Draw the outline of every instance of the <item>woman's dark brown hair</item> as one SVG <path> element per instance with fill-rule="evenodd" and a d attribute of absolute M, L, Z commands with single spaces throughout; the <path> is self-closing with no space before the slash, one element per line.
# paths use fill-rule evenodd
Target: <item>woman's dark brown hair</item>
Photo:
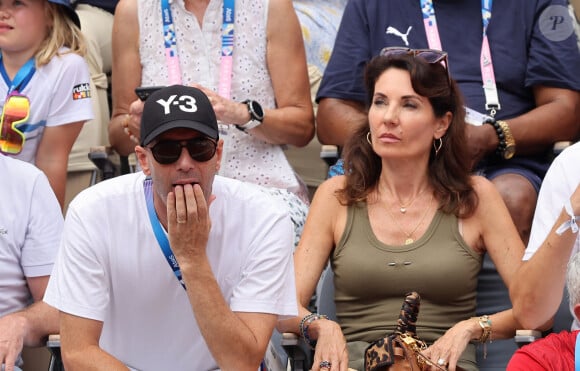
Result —
<path fill-rule="evenodd" d="M 428 178 L 440 203 L 440 209 L 446 213 L 452 213 L 460 217 L 468 216 L 475 210 L 478 200 L 470 180 L 470 161 L 468 157 L 465 129 L 465 114 L 462 98 L 455 82 L 449 79 L 446 68 L 440 63 L 429 63 L 419 57 L 411 55 L 398 55 L 396 56 L 379 56 L 372 59 L 367 65 L 365 71 L 365 83 L 367 91 L 368 107 L 372 104 L 376 82 L 385 71 L 391 68 L 401 69 L 410 72 L 412 86 L 415 92 L 429 100 L 433 108 L 436 117 L 441 117 L 448 112 L 452 112 L 452 121 L 446 133 L 442 138 L 443 144 L 437 155 L 432 148 L 429 161 Z M 350 205 L 367 200 L 368 195 L 377 187 L 382 168 L 381 158 L 376 154 L 366 138 L 369 131 L 368 120 L 359 127 L 346 143 L 343 151 L 346 180 L 345 187 L 337 192 L 342 204 Z"/>

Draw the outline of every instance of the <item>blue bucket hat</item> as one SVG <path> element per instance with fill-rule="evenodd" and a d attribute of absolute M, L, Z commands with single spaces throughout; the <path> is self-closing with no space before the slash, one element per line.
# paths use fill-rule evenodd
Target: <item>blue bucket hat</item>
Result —
<path fill-rule="evenodd" d="M 66 12 L 69 17 L 79 28 L 81 27 L 80 22 L 80 20 L 70 0 L 48 0 L 48 2 L 56 4 L 63 6 Z"/>

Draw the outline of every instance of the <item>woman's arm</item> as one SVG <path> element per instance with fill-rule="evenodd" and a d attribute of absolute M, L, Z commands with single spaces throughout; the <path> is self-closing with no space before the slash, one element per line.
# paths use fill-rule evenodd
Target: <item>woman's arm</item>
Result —
<path fill-rule="evenodd" d="M 35 165 L 45 173 L 62 209 L 64 206 L 67 172 L 68 158 L 72 147 L 82 128 L 84 122 L 77 122 L 56 126 L 46 127 L 42 135 L 37 151 L 35 161 Z"/>
<path fill-rule="evenodd" d="M 552 318 L 561 302 L 566 278 L 566 268 L 576 241 L 578 237 L 577 233 L 573 233 L 571 227 L 560 234 L 556 233 L 561 225 L 570 221 L 571 217 L 562 205 L 560 214 L 542 245 L 530 259 L 522 264 L 517 273 L 519 277 L 510 288 L 510 294 L 513 304 L 515 315 L 521 322 L 525 328 L 532 329 L 546 327 L 543 319 Z M 569 199 L 573 214 L 580 215 L 580 184 Z"/>
<path fill-rule="evenodd" d="M 128 155 L 133 153 L 136 144 L 125 131 L 123 125 L 129 124 L 128 130 L 138 139 L 140 129 L 138 120 L 129 117 L 131 103 L 138 99 L 133 89 L 141 84 L 141 67 L 139 51 L 139 25 L 136 0 L 121 0 L 116 7 L 113 29 L 112 51 L 113 55 L 112 66 L 112 101 L 113 105 L 111 121 L 109 123 L 109 139 L 111 144 L 120 155 Z"/>
<path fill-rule="evenodd" d="M 327 180 L 320 185 L 315 193 L 300 242 L 294 254 L 295 275 L 299 305 L 299 315 L 291 319 L 278 322 L 278 331 L 300 333 L 300 324 L 303 318 L 311 312 L 307 308 L 321 275 L 337 242 L 341 236 L 346 224 L 346 207 L 339 204 L 334 191 L 343 186 L 344 176 L 338 176 Z M 318 370 L 320 362 L 324 360 L 330 362 L 341 371 L 347 369 L 348 363 L 348 357 L 345 340 L 340 327 L 336 322 L 324 319 L 320 319 L 312 321 L 308 328 L 308 335 L 310 339 L 317 342 L 312 370 Z"/>
<path fill-rule="evenodd" d="M 302 34 L 297 16 L 290 0 L 276 0 L 269 3 L 267 31 L 267 63 L 273 86 L 277 108 L 265 111 L 263 124 L 252 130 L 252 134 L 270 143 L 279 144 L 289 144 L 299 147 L 307 145 L 313 139 L 315 127 L 306 60 Z"/>

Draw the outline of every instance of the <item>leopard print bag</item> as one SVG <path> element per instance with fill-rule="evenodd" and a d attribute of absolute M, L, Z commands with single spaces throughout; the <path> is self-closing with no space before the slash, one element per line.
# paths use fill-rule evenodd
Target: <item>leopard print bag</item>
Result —
<path fill-rule="evenodd" d="M 420 371 L 427 370 L 430 366 L 440 370 L 446 370 L 423 356 L 421 352 L 427 348 L 427 344 L 416 336 L 416 325 L 421 299 L 419 294 L 415 292 L 411 292 L 406 294 L 399 317 L 396 330 L 391 334 L 372 343 L 366 348 L 364 361 L 365 367 L 365 371 Z"/>

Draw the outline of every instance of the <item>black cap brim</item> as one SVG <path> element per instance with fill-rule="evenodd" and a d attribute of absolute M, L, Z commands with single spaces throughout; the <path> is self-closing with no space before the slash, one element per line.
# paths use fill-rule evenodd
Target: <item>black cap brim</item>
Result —
<path fill-rule="evenodd" d="M 196 121 L 180 120 L 176 120 L 159 126 L 148 134 L 142 141 L 141 145 L 144 146 L 148 144 L 152 141 L 158 136 L 162 134 L 167 131 L 178 128 L 184 128 L 194 130 L 210 138 L 217 140 L 219 137 L 218 132 L 207 126 L 207 124 L 201 123 Z"/>

